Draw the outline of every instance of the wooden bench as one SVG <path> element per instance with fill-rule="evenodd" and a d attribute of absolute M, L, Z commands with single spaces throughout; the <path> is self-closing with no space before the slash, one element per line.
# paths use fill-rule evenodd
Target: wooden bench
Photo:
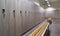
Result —
<path fill-rule="evenodd" d="M 29 36 L 44 36 L 45 33 L 49 25 L 49 23 L 47 22 L 43 22 L 39 27 L 32 32 Z"/>

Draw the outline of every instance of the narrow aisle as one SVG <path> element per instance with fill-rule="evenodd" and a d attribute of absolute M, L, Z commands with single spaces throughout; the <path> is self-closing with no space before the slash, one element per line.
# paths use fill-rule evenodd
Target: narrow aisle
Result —
<path fill-rule="evenodd" d="M 60 36 L 60 19 L 53 19 L 53 23 L 51 24 L 49 28 L 50 32 L 50 36 Z"/>

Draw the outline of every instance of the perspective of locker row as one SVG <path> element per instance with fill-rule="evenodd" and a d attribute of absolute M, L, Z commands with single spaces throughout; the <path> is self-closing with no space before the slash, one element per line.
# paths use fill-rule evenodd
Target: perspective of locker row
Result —
<path fill-rule="evenodd" d="M 40 19 L 43 19 L 43 15 L 41 16 L 41 14 L 39 13 L 39 11 L 37 12 L 37 11 L 34 11 L 37 6 L 29 2 L 29 3 L 27 3 L 26 2 L 24 3 L 25 0 L 0 0 L 0 28 L 1 30 L 0 30 L 0 36 L 17 36 L 21 34 L 33 26 L 33 25 L 35 25 L 38 21 L 40 21 Z M 23 3 L 21 4 L 21 2 Z M 26 5 L 23 5 L 26 4 Z M 29 5 L 27 6 L 27 5 Z M 31 7 L 32 6 L 32 7 Z M 38 9 L 38 8 L 37 9 Z M 33 9 L 34 9 L 34 10 Z"/>

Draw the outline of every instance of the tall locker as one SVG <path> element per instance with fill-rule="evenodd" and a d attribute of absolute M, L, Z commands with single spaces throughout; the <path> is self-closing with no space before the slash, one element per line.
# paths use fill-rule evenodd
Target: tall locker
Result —
<path fill-rule="evenodd" d="M 15 7 L 15 0 L 10 0 L 10 10 L 9 8 L 10 12 L 10 25 L 9 23 L 10 29 L 10 33 L 9 31 L 10 36 L 16 36 L 16 25 L 15 21 L 16 23 L 15 16 L 15 10 L 16 12 Z"/>
<path fill-rule="evenodd" d="M 15 17 L 16 15 L 15 19 L 16 17 L 16 36 L 20 36 L 20 35 L 22 32 L 22 23 L 23 25 L 22 20 L 23 19 L 22 16 L 21 4 L 21 0 L 16 0 L 16 6 L 15 4 L 16 8 Z"/>
<path fill-rule="evenodd" d="M 28 25 L 32 26 L 32 12 L 30 10 L 29 15 L 29 20 L 30 24 Z"/>
<path fill-rule="evenodd" d="M 33 18 L 33 25 L 37 24 L 35 22 L 35 12 L 32 12 Z"/>
<path fill-rule="evenodd" d="M 3 17 L 2 6 L 2 0 L 0 0 L 0 36 L 3 36 L 4 32 L 3 27 L 4 29 L 3 24 L 3 20 L 2 22 Z"/>
<path fill-rule="evenodd" d="M 29 25 L 28 25 L 29 24 L 28 10 L 27 11 L 24 11 L 24 14 L 23 14 L 24 15 L 23 18 L 24 18 L 23 26 L 25 26 L 23 27 L 25 33 L 26 30 L 28 30 Z M 25 27 L 25 28 L 24 28 Z"/>
<path fill-rule="evenodd" d="M 32 25 L 31 28 L 34 24 L 34 14 L 33 13 L 35 12 L 31 12 L 31 23 Z"/>
<path fill-rule="evenodd" d="M 36 12 L 34 12 L 34 22 L 36 25 Z"/>
<path fill-rule="evenodd" d="M 4 26 L 4 34 L 2 35 L 6 36 L 10 36 L 10 25 L 9 27 L 10 23 L 10 0 L 5 0 L 5 15 L 3 20 Z"/>
<path fill-rule="evenodd" d="M 27 26 L 28 24 L 27 28 L 29 29 L 31 25 L 30 22 L 30 12 L 28 10 L 28 22 Z"/>
<path fill-rule="evenodd" d="M 22 10 L 22 33 L 25 32 L 26 28 L 25 25 L 26 27 L 25 23 L 26 19 L 25 21 L 25 12 L 26 11 Z"/>

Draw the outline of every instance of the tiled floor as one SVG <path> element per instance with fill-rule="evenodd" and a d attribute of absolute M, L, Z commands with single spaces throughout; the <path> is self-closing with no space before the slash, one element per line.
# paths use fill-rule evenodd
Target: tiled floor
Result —
<path fill-rule="evenodd" d="M 60 19 L 54 19 L 52 24 L 51 24 L 49 28 L 50 30 L 50 36 L 60 36 Z"/>

